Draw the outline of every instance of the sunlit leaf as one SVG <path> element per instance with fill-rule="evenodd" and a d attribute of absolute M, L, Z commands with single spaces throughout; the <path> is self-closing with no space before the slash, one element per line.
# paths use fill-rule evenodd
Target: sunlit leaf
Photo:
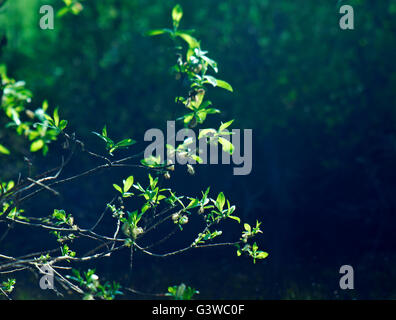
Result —
<path fill-rule="evenodd" d="M 219 143 L 223 145 L 222 146 L 223 151 L 228 153 L 231 154 L 234 152 L 234 147 L 232 143 L 226 139 L 221 137 L 219 137 Z"/>
<path fill-rule="evenodd" d="M 41 139 L 35 141 L 31 144 L 30 149 L 31 152 L 35 152 L 43 148 L 44 146 L 44 141 Z"/>
<path fill-rule="evenodd" d="M 169 29 L 153 29 L 155 30 L 150 30 L 145 33 L 145 35 L 150 36 L 154 36 L 163 34 L 167 33 L 169 34 L 173 33 L 173 31 Z"/>
<path fill-rule="evenodd" d="M 113 187 L 118 191 L 121 193 L 123 193 L 122 188 L 116 184 L 113 184 Z"/>
<path fill-rule="evenodd" d="M 216 207 L 221 211 L 222 211 L 225 203 L 225 197 L 223 193 L 224 192 L 220 192 L 216 200 Z"/>
<path fill-rule="evenodd" d="M 114 146 L 119 147 L 127 147 L 132 145 L 136 143 L 136 141 L 132 139 L 128 138 L 129 139 L 125 139 L 115 144 L 117 145 Z"/>
<path fill-rule="evenodd" d="M 231 85 L 225 81 L 223 80 L 216 79 L 217 81 L 217 86 L 227 90 L 231 92 L 233 92 L 233 89 Z"/>
<path fill-rule="evenodd" d="M 129 176 L 124 182 L 124 192 L 128 192 L 129 190 L 132 186 L 134 181 L 134 177 L 133 176 Z"/>
<path fill-rule="evenodd" d="M 197 39 L 196 39 L 190 35 L 186 33 L 176 32 L 175 35 L 180 37 L 185 41 L 187 42 L 190 48 L 195 48 L 199 47 L 199 43 Z"/>
<path fill-rule="evenodd" d="M 231 120 L 225 123 L 222 123 L 219 128 L 219 130 L 220 132 L 229 127 L 234 121 L 235 120 Z"/>
<path fill-rule="evenodd" d="M 4 146 L 0 144 L 0 153 L 2 154 L 9 155 L 10 153 L 9 149 L 8 149 Z"/>
<path fill-rule="evenodd" d="M 176 28 L 179 24 L 179 23 L 183 16 L 183 12 L 182 7 L 178 4 L 173 8 L 172 13 L 172 19 Z"/>

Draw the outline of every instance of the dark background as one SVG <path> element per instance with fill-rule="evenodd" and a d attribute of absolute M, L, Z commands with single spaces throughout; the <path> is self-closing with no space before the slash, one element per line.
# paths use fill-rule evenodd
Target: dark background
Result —
<path fill-rule="evenodd" d="M 147 292 L 164 292 L 168 285 L 183 282 L 200 289 L 202 299 L 394 299 L 396 279 L 395 225 L 396 131 L 396 76 L 394 58 L 396 51 L 396 0 L 380 1 L 356 0 L 338 1 L 204 0 L 180 1 L 184 11 L 182 28 L 194 28 L 204 50 L 219 63 L 219 77 L 231 83 L 235 93 L 209 89 L 208 96 L 223 112 L 213 117 L 207 123 L 214 126 L 222 120 L 236 119 L 233 128 L 253 128 L 253 170 L 249 176 L 232 176 L 231 166 L 198 166 L 193 178 L 181 169 L 176 172 L 171 183 L 180 192 L 197 194 L 211 184 L 214 195 L 222 190 L 238 207 L 237 214 L 252 225 L 257 218 L 263 222 L 263 235 L 259 241 L 261 247 L 271 254 L 268 258 L 253 265 L 249 259 L 236 257 L 234 248 L 202 250 L 163 260 L 136 256 L 134 270 L 130 274 L 128 253 L 122 254 L 97 265 L 98 273 L 109 279 L 130 280 L 139 290 Z M 176 2 L 136 0 L 83 1 L 84 9 L 78 16 L 68 15 L 55 21 L 55 30 L 43 31 L 38 26 L 40 5 L 52 3 L 56 9 L 62 6 L 61 1 L 13 0 L 8 3 L 0 16 L 0 31 L 7 34 L 8 44 L 1 58 L 13 78 L 25 80 L 34 93 L 33 105 L 39 106 L 47 98 L 51 106 L 60 106 L 62 118 L 69 119 L 70 129 L 96 151 L 101 152 L 103 145 L 89 132 L 100 131 L 106 122 L 111 135 L 122 138 L 130 136 L 142 142 L 145 129 L 166 127 L 166 122 L 184 114 L 174 102 L 178 86 L 168 71 L 176 60 L 165 37 L 152 38 L 142 36 L 146 30 L 171 26 L 170 11 Z M 126 170 L 85 179 L 81 182 L 64 186 L 62 198 L 56 199 L 47 194 L 25 205 L 28 214 L 47 214 L 55 207 L 61 207 L 87 224 L 91 224 L 114 194 L 111 185 L 132 172 Z M 355 268 L 355 290 L 346 292 L 339 289 L 339 267 L 346 263 Z M 355 31 L 339 29 L 339 4 L 351 4 L 355 10 Z M 44 294 L 30 278 L 21 276 L 25 289 L 15 289 L 18 298 L 40 298 Z M 6 249 L 26 249 L 31 241 L 21 236 L 21 230 L 13 230 Z M 17 159 L 11 167 L 1 158 L 0 171 L 3 180 L 16 177 L 21 167 Z M 87 160 L 83 157 L 71 163 L 70 173 L 81 169 Z M 38 153 L 33 159 L 39 168 L 46 163 Z M 232 225 L 224 227 L 237 237 L 239 232 Z M 28 148 L 21 146 L 19 160 Z"/>

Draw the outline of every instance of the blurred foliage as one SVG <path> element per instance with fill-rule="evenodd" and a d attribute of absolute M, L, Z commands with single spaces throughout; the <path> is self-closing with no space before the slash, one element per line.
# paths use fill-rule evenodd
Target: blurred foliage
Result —
<path fill-rule="evenodd" d="M 352 32 L 343 32 L 338 25 L 339 14 L 336 1 L 303 2 L 259 0 L 243 1 L 204 1 L 183 1 L 186 13 L 184 24 L 198 27 L 200 36 L 210 52 L 214 51 L 215 60 L 221 57 L 224 64 L 224 78 L 232 79 L 233 86 L 238 89 L 235 98 L 220 93 L 224 104 L 231 113 L 237 112 L 237 117 L 244 126 L 269 130 L 273 126 L 288 127 L 296 121 L 319 125 L 326 131 L 338 126 L 357 113 L 357 105 L 363 112 L 374 102 L 382 108 L 377 108 L 378 117 L 385 116 L 390 110 L 389 104 L 380 102 L 390 101 L 394 93 L 395 75 L 389 72 L 394 67 L 391 58 L 395 44 L 395 1 L 374 3 L 362 0 L 348 1 L 356 10 L 356 29 Z M 68 15 L 56 21 L 55 30 L 44 32 L 37 27 L 38 9 L 42 2 L 38 0 L 16 0 L 7 4 L 1 17 L 0 26 L 6 31 L 9 42 L 4 58 L 18 77 L 25 79 L 39 96 L 48 96 L 68 110 L 66 118 L 77 119 L 87 128 L 101 127 L 100 117 L 89 117 L 96 111 L 117 123 L 120 131 L 129 127 L 132 119 L 137 118 L 157 123 L 164 118 L 170 118 L 174 108 L 168 95 L 171 84 L 165 71 L 172 53 L 160 47 L 154 48 L 152 39 L 141 36 L 154 26 L 168 25 L 169 17 L 163 14 L 171 9 L 172 3 L 156 1 L 130 1 L 112 0 L 104 2 L 85 1 L 81 16 Z M 372 93 L 372 79 L 382 79 L 383 85 L 381 92 Z M 48 1 L 58 8 L 62 6 L 61 1 Z M 133 132 L 142 128 L 128 128 Z M 247 105 L 250 112 L 243 112 Z"/>

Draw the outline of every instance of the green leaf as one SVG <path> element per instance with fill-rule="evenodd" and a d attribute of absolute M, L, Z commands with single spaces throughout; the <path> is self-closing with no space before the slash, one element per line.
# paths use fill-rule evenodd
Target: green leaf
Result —
<path fill-rule="evenodd" d="M 231 92 L 233 92 L 233 89 L 231 85 L 225 81 L 217 79 L 216 78 L 217 84 L 217 86 L 227 90 Z"/>
<path fill-rule="evenodd" d="M 216 78 L 212 76 L 206 75 L 205 78 L 212 86 L 216 87 L 217 85 L 217 80 Z"/>
<path fill-rule="evenodd" d="M 186 33 L 176 32 L 175 35 L 180 37 L 185 41 L 187 42 L 190 48 L 195 48 L 199 47 L 199 43 L 197 39 L 196 39 L 190 35 Z"/>
<path fill-rule="evenodd" d="M 194 114 L 193 113 L 189 113 L 191 114 L 188 114 L 184 116 L 184 123 L 187 124 L 194 118 Z"/>
<path fill-rule="evenodd" d="M 11 181 L 8 182 L 7 187 L 6 186 L 7 191 L 12 190 L 10 189 L 14 188 L 15 184 L 15 182 L 11 180 Z"/>
<path fill-rule="evenodd" d="M 54 209 L 54 213 L 53 211 L 52 217 L 58 220 L 62 221 L 66 221 L 66 214 L 64 210 L 62 210 Z"/>
<path fill-rule="evenodd" d="M 259 251 L 257 255 L 256 256 L 257 259 L 263 259 L 267 258 L 269 254 L 268 253 L 263 251 Z"/>
<path fill-rule="evenodd" d="M 67 127 L 68 121 L 66 120 L 61 120 L 58 127 L 61 131 L 63 130 Z"/>
<path fill-rule="evenodd" d="M 197 163 L 202 164 L 203 162 L 202 158 L 197 155 L 191 155 L 191 158 L 197 162 Z"/>
<path fill-rule="evenodd" d="M 150 202 L 149 204 L 148 202 L 144 204 L 141 210 L 142 213 L 144 213 L 151 207 Z"/>
<path fill-rule="evenodd" d="M 209 58 L 204 55 L 200 55 L 201 58 L 208 63 L 209 66 L 217 73 L 218 71 L 217 62 Z"/>
<path fill-rule="evenodd" d="M 172 19 L 174 23 L 175 26 L 178 26 L 181 19 L 182 19 L 183 15 L 183 11 L 181 6 L 179 5 L 181 4 L 178 4 L 173 8 L 172 13 Z"/>
<path fill-rule="evenodd" d="M 58 109 L 57 107 L 54 111 L 53 116 L 55 126 L 58 127 L 59 125 L 59 116 Z"/>
<path fill-rule="evenodd" d="M 205 81 L 211 84 L 211 85 L 215 87 L 219 87 L 227 90 L 231 92 L 233 92 L 233 89 L 230 84 L 223 80 L 216 79 L 216 78 L 212 76 L 206 75 L 204 78 L 207 80 Z"/>
<path fill-rule="evenodd" d="M 122 194 L 123 192 L 121 188 L 121 187 L 116 184 L 113 184 L 113 187 Z"/>
<path fill-rule="evenodd" d="M 115 147 L 127 147 L 132 145 L 136 143 L 136 141 L 130 138 L 122 140 L 117 143 L 116 143 Z"/>
<path fill-rule="evenodd" d="M 220 110 L 213 108 L 210 108 L 206 109 L 206 112 L 209 114 L 213 114 L 220 113 Z"/>
<path fill-rule="evenodd" d="M 199 200 L 197 199 L 192 199 L 191 201 L 186 208 L 187 209 L 191 209 L 197 207 L 199 204 Z"/>
<path fill-rule="evenodd" d="M 102 135 L 103 137 L 107 137 L 107 129 L 106 125 L 105 125 L 102 130 Z"/>
<path fill-rule="evenodd" d="M 219 128 L 219 130 L 220 132 L 227 128 L 232 124 L 234 120 L 231 120 L 225 123 L 222 123 Z"/>
<path fill-rule="evenodd" d="M 251 231 L 251 226 L 249 224 L 245 223 L 244 225 L 244 229 L 249 232 Z"/>
<path fill-rule="evenodd" d="M 2 145 L 0 143 L 0 153 L 2 154 L 9 155 L 10 153 L 9 149 L 8 149 Z"/>
<path fill-rule="evenodd" d="M 150 30 L 145 33 L 146 36 L 154 36 L 163 34 L 168 33 L 170 34 L 174 32 L 173 31 L 169 29 L 153 29 L 155 30 Z"/>
<path fill-rule="evenodd" d="M 44 146 L 44 141 L 41 139 L 35 141 L 31 144 L 30 149 L 31 152 L 36 152 L 43 148 Z"/>
<path fill-rule="evenodd" d="M 210 128 L 208 129 L 201 129 L 199 130 L 199 134 L 198 139 L 202 139 L 200 138 L 211 136 L 215 136 L 217 132 L 216 131 L 216 130 Z"/>
<path fill-rule="evenodd" d="M 199 90 L 195 96 L 191 104 L 197 109 L 199 108 L 202 102 L 205 95 L 205 91 L 203 90 Z"/>
<path fill-rule="evenodd" d="M 112 140 L 106 136 L 100 134 L 96 132 L 91 132 L 106 142 L 106 144 L 113 146 L 114 144 L 113 140 Z"/>
<path fill-rule="evenodd" d="M 60 9 L 57 13 L 57 17 L 61 17 L 68 13 L 70 9 L 68 8 L 70 7 L 64 7 Z"/>
<path fill-rule="evenodd" d="M 216 200 L 216 207 L 221 211 L 222 211 L 225 203 L 225 197 L 223 193 L 224 192 L 220 192 Z"/>
<path fill-rule="evenodd" d="M 239 224 L 240 222 L 240 218 L 236 216 L 231 216 L 231 215 L 227 217 L 237 221 Z"/>
<path fill-rule="evenodd" d="M 201 110 L 196 113 L 196 116 L 199 123 L 203 123 L 205 121 L 207 114 L 206 110 L 204 109 L 205 110 Z"/>
<path fill-rule="evenodd" d="M 124 191 L 124 192 L 128 192 L 129 190 L 132 186 L 134 181 L 134 177 L 133 176 L 129 176 L 124 182 L 124 187 L 123 185 Z"/>
<path fill-rule="evenodd" d="M 223 151 L 228 153 L 231 154 L 234 152 L 234 148 L 233 144 L 226 139 L 219 137 L 219 142 L 220 144 L 221 142 Z"/>
<path fill-rule="evenodd" d="M 48 101 L 46 100 L 44 100 L 42 106 L 42 108 L 45 112 L 48 108 Z"/>
<path fill-rule="evenodd" d="M 156 157 L 154 156 L 150 156 L 146 158 L 141 160 L 141 163 L 146 166 L 151 167 L 156 167 L 161 166 L 161 160 L 160 156 Z"/>

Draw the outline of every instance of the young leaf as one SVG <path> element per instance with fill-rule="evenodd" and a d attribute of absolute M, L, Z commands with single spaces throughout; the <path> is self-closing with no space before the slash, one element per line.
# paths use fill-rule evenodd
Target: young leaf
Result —
<path fill-rule="evenodd" d="M 217 86 L 227 90 L 231 92 L 233 92 L 233 89 L 231 85 L 225 81 L 217 79 L 216 78 L 217 84 Z"/>
<path fill-rule="evenodd" d="M 268 257 L 269 254 L 266 252 L 262 251 L 258 251 L 258 253 L 256 257 L 258 259 L 266 259 L 264 258 Z"/>
<path fill-rule="evenodd" d="M 221 211 L 222 211 L 225 203 L 225 197 L 223 193 L 224 192 L 220 192 L 216 200 L 216 207 Z"/>
<path fill-rule="evenodd" d="M 163 34 L 168 33 L 170 34 L 174 32 L 173 31 L 169 29 L 154 29 L 156 30 L 151 30 L 147 32 L 146 33 L 147 36 L 154 36 Z"/>
<path fill-rule="evenodd" d="M 220 144 L 221 142 L 223 151 L 228 153 L 231 154 L 234 152 L 234 148 L 233 144 L 226 139 L 219 137 L 219 142 Z"/>
<path fill-rule="evenodd" d="M 182 7 L 178 4 L 173 8 L 172 13 L 172 18 L 173 22 L 176 27 L 178 26 L 180 21 L 183 16 L 183 12 Z"/>
<path fill-rule="evenodd" d="M 58 109 L 57 107 L 54 111 L 53 116 L 55 126 L 58 127 L 59 125 L 59 116 Z"/>
<path fill-rule="evenodd" d="M 66 120 L 61 120 L 58 127 L 61 131 L 65 129 L 68 123 L 68 121 Z"/>
<path fill-rule="evenodd" d="M 132 186 L 134 181 L 134 177 L 132 176 L 128 177 L 124 182 L 124 187 L 123 185 L 124 193 L 125 193 L 129 191 L 129 190 Z"/>
<path fill-rule="evenodd" d="M 122 194 L 123 194 L 123 192 L 121 188 L 121 187 L 116 184 L 113 184 L 113 187 Z"/>
<path fill-rule="evenodd" d="M 190 35 L 186 33 L 176 32 L 175 35 L 180 37 L 185 41 L 187 42 L 190 48 L 197 48 L 199 47 L 199 43 L 197 39 L 196 39 Z"/>
<path fill-rule="evenodd" d="M 103 137 L 107 137 L 107 129 L 106 125 L 105 125 L 102 130 L 102 135 Z"/>
<path fill-rule="evenodd" d="M 2 154 L 9 155 L 10 153 L 9 149 L 8 149 L 2 145 L 0 143 L 0 153 Z"/>
<path fill-rule="evenodd" d="M 48 108 L 48 101 L 46 100 L 44 100 L 42 106 L 42 108 L 45 112 Z"/>
<path fill-rule="evenodd" d="M 38 151 L 44 147 L 44 141 L 41 139 L 35 141 L 31 144 L 30 148 L 30 151 L 33 152 L 34 152 Z"/>
<path fill-rule="evenodd" d="M 198 139 L 200 139 L 204 137 L 210 137 L 215 136 L 217 132 L 216 131 L 216 130 L 210 128 L 208 129 L 201 129 L 199 130 L 199 134 Z"/>
<path fill-rule="evenodd" d="M 231 120 L 225 123 L 222 123 L 219 128 L 219 130 L 220 132 L 227 128 L 232 124 L 234 120 Z"/>
<path fill-rule="evenodd" d="M 240 222 L 240 218 L 236 216 L 231 216 L 231 215 L 227 217 L 237 221 L 239 224 Z"/>
<path fill-rule="evenodd" d="M 136 141 L 130 138 L 122 140 L 117 143 L 116 143 L 115 147 L 127 147 L 132 145 L 136 143 Z"/>
<path fill-rule="evenodd" d="M 115 144 L 114 143 L 111 139 L 106 136 L 100 134 L 96 132 L 91 132 L 106 142 L 107 144 L 111 145 Z"/>
<path fill-rule="evenodd" d="M 216 87 L 217 85 L 217 80 L 216 78 L 212 76 L 206 75 L 205 78 L 212 86 Z"/>

